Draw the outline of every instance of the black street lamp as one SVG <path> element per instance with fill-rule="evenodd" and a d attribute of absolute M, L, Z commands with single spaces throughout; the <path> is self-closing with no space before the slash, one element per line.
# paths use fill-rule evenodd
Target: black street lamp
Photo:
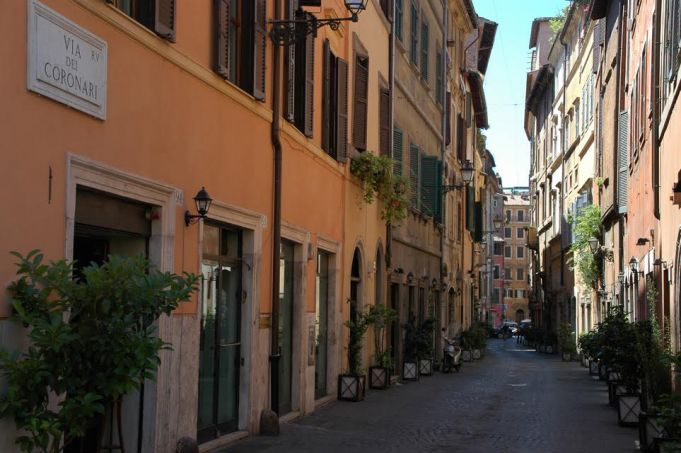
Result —
<path fill-rule="evenodd" d="M 200 191 L 196 195 L 193 199 L 195 203 L 198 214 L 196 215 L 193 214 L 188 210 L 185 211 L 185 215 L 184 217 L 186 226 L 188 226 L 192 223 L 196 222 L 200 219 L 204 219 L 209 211 L 211 204 L 213 200 L 203 186 Z"/>
<path fill-rule="evenodd" d="M 463 164 L 461 170 L 462 179 L 465 184 L 444 185 L 441 190 L 445 193 L 457 189 L 463 189 L 469 186 L 473 179 L 475 169 L 474 168 L 472 163 L 467 159 Z"/>

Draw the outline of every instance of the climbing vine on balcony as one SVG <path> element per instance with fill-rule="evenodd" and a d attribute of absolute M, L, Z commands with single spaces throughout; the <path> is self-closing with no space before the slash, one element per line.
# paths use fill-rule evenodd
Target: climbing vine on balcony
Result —
<path fill-rule="evenodd" d="M 582 283 L 593 288 L 597 286 L 601 271 L 599 263 L 592 253 L 588 242 L 590 238 L 600 236 L 601 217 L 600 208 L 592 204 L 581 209 L 574 219 L 574 240 L 570 249 L 573 254 L 569 261 L 571 268 L 577 271 Z"/>
<path fill-rule="evenodd" d="M 408 181 L 402 176 L 394 175 L 392 171 L 393 165 L 393 160 L 385 156 L 377 156 L 367 151 L 362 153 L 357 157 L 353 158 L 350 169 L 352 174 L 362 183 L 363 195 L 363 201 L 370 205 L 376 197 L 382 202 L 381 218 L 388 223 L 395 225 L 400 223 L 406 216 L 408 204 L 407 194 L 408 190 Z"/>

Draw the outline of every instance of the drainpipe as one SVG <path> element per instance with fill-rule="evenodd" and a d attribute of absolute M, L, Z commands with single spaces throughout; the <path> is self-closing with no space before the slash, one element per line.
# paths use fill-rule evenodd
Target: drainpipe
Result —
<path fill-rule="evenodd" d="M 651 70 L 651 94 L 650 98 L 652 105 L 652 175 L 653 184 L 654 214 L 656 219 L 660 220 L 660 185 L 659 162 L 659 152 L 660 148 L 659 137 L 659 108 L 658 104 L 659 96 L 659 70 L 660 60 L 659 55 L 661 34 L 660 36 L 661 20 L 660 14 L 661 8 L 661 0 L 656 0 L 655 10 L 653 24 L 653 52 Z"/>
<path fill-rule="evenodd" d="M 389 100 L 390 118 L 389 146 L 392 155 L 394 148 L 394 89 L 395 82 L 394 66 L 395 34 L 394 35 L 395 24 L 394 17 L 395 5 L 392 1 L 393 20 L 391 22 L 389 37 L 389 52 L 388 56 L 389 70 L 389 91 L 391 95 Z M 392 257 L 392 239 L 393 233 L 391 223 L 386 223 L 386 250 L 385 257 L 386 269 L 391 269 Z M 386 295 L 390 295 L 390 281 L 386 280 Z M 387 299 L 386 306 L 388 306 Z"/>
<path fill-rule="evenodd" d="M 282 149 L 280 137 L 280 108 L 281 72 L 281 46 L 273 40 L 272 103 L 272 111 L 271 140 L 274 152 L 273 213 L 272 268 L 272 282 L 271 293 L 272 301 L 271 324 L 270 328 L 271 336 L 270 365 L 270 409 L 278 414 L 279 398 L 279 363 L 280 357 L 278 331 L 279 311 L 279 297 L 280 275 L 279 271 L 280 259 L 281 229 L 281 184 L 282 162 Z M 281 20 L 281 6 L 279 1 L 275 1 L 275 20 Z"/>
<path fill-rule="evenodd" d="M 448 29 L 448 2 L 443 3 L 444 10 L 443 15 L 444 37 L 442 45 L 441 69 L 442 73 L 442 92 L 445 103 L 447 99 L 446 93 L 447 81 L 447 51 Z M 443 271 L 445 262 L 444 237 L 447 230 L 446 227 L 447 223 L 445 218 L 442 218 L 442 229 L 440 233 L 440 264 L 439 269 L 440 279 L 441 283 L 447 276 L 443 275 Z M 447 106 L 443 105 L 442 131 L 441 154 L 442 169 L 444 170 L 446 159 L 445 155 L 446 151 L 447 110 Z M 439 195 L 441 206 L 441 215 L 446 212 L 446 201 L 447 197 L 445 191 L 440 191 Z M 440 291 L 441 308 L 447 304 L 445 293 Z M 440 175 L 441 181 L 444 175 Z M 440 285 L 441 291 L 444 285 Z"/>

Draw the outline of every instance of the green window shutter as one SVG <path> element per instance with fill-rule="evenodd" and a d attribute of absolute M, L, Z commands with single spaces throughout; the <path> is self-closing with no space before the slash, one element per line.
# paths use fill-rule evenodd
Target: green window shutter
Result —
<path fill-rule="evenodd" d="M 443 64 L 443 58 L 442 53 L 438 45 L 437 47 L 438 49 L 436 53 L 436 100 L 441 106 L 443 103 L 443 97 L 444 89 L 442 80 Z"/>
<path fill-rule="evenodd" d="M 419 190 L 420 170 L 420 154 L 419 149 L 415 144 L 410 144 L 410 154 L 409 156 L 410 160 L 409 165 L 410 173 L 409 171 L 410 191 L 410 206 L 414 209 L 419 209 Z"/>
<path fill-rule="evenodd" d="M 617 186 L 617 198 L 618 212 L 622 214 L 627 212 L 628 182 L 628 157 L 629 153 L 628 146 L 629 135 L 628 130 L 628 112 L 624 111 L 619 114 L 618 125 L 618 163 Z"/>
<path fill-rule="evenodd" d="M 284 71 L 286 92 L 285 92 L 284 115 L 286 119 L 292 122 L 295 120 L 295 115 L 296 83 L 295 85 L 296 73 L 296 45 L 291 45 L 286 48 L 285 52 Z M 287 20 L 292 20 L 296 18 L 295 12 L 298 7 L 298 0 L 287 0 L 286 14 L 285 16 Z"/>
<path fill-rule="evenodd" d="M 348 125 L 348 65 L 346 61 L 340 58 L 336 58 L 336 65 L 337 96 L 336 105 L 336 148 L 337 160 L 343 163 L 347 161 Z"/>
<path fill-rule="evenodd" d="M 403 25 L 403 0 L 395 0 L 395 18 L 394 16 L 395 24 L 395 34 L 400 41 L 403 41 L 403 31 L 402 33 Z"/>
<path fill-rule="evenodd" d="M 466 206 L 466 228 L 469 232 L 473 232 L 475 225 L 474 217 L 475 193 L 475 189 L 470 186 L 467 187 Z"/>
<path fill-rule="evenodd" d="M 427 215 L 434 217 L 436 216 L 437 204 L 437 199 L 436 195 L 438 175 L 438 162 L 436 157 L 423 155 L 421 158 L 421 200 L 422 212 Z"/>
<path fill-rule="evenodd" d="M 428 23 L 424 21 L 421 28 L 421 75 L 424 80 L 428 82 L 429 72 L 429 28 Z"/>
<path fill-rule="evenodd" d="M 445 217 L 444 208 L 444 204 L 442 188 L 443 176 L 443 163 L 440 159 L 437 162 L 437 180 L 435 194 L 436 204 L 435 219 L 437 223 L 442 224 Z"/>
<path fill-rule="evenodd" d="M 411 15 L 410 20 L 411 30 L 411 45 L 410 52 L 411 60 L 413 64 L 418 65 L 418 58 L 419 54 L 418 43 L 418 18 L 419 14 L 415 3 L 412 0 L 411 7 Z"/>
<path fill-rule="evenodd" d="M 328 39 L 323 42 L 323 53 L 322 106 L 322 149 L 331 154 L 333 140 L 332 139 L 332 133 L 333 129 L 332 124 L 336 123 L 332 118 L 332 100 L 336 95 L 332 92 L 333 84 L 333 79 L 336 79 L 332 75 L 333 67 L 329 41 Z"/>
<path fill-rule="evenodd" d="M 393 133 L 393 153 L 392 157 L 393 161 L 393 171 L 394 175 L 402 176 L 403 152 L 403 132 L 395 126 Z"/>

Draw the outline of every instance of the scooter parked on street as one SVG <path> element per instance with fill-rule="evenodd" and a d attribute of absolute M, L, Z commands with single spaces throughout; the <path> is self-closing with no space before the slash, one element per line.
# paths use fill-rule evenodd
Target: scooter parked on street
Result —
<path fill-rule="evenodd" d="M 455 369 L 459 373 L 462 363 L 461 356 L 463 352 L 456 339 L 450 339 L 445 336 L 445 327 L 442 330 L 442 337 L 446 343 L 443 351 L 442 372 L 445 373 L 451 373 L 452 369 Z"/>

